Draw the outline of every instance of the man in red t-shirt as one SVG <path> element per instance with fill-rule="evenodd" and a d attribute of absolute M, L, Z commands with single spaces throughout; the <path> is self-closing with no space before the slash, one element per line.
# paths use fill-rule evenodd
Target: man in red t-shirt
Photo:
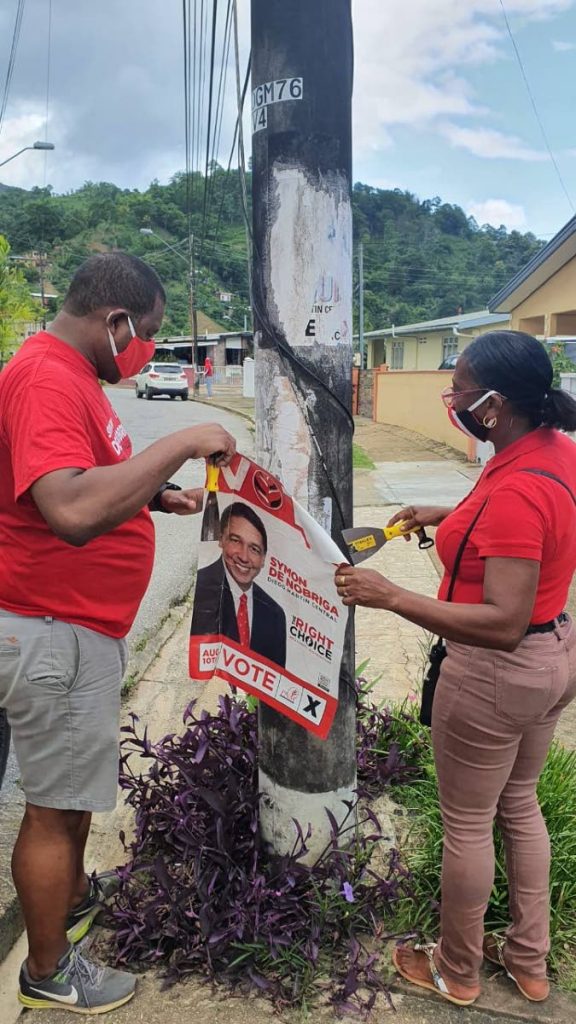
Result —
<path fill-rule="evenodd" d="M 165 481 L 188 459 L 219 454 L 220 464 L 228 464 L 235 450 L 235 440 L 218 424 L 187 428 L 159 440 L 134 457 L 130 441 L 99 381 L 114 383 L 139 371 L 153 355 L 153 337 L 162 323 L 166 295 L 155 272 L 139 259 L 120 252 L 93 256 L 78 269 L 51 329 L 30 337 L 0 375 L 0 707 L 7 708 L 26 801 L 25 815 L 13 855 L 13 875 L 26 922 L 30 954 L 21 969 L 19 999 L 28 1008 L 65 1005 L 79 1012 L 102 1012 L 120 1005 L 132 997 L 136 980 L 129 973 L 93 967 L 74 946 L 89 928 L 98 910 L 99 890 L 84 874 L 83 855 L 92 812 L 112 809 L 116 801 L 120 691 L 126 656 L 125 640 L 150 579 L 154 554 L 154 529 L 149 511 L 189 514 L 201 508 L 201 491 L 184 491 Z"/>
<path fill-rule="evenodd" d="M 206 356 L 204 364 L 204 378 L 206 386 L 207 397 L 210 398 L 212 397 L 213 369 L 213 365 L 209 356 Z"/>

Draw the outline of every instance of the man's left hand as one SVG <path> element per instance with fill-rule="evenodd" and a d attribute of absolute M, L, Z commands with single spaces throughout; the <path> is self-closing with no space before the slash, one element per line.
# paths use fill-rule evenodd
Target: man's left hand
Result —
<path fill-rule="evenodd" d="M 204 492 L 203 488 L 194 488 L 185 490 L 165 490 L 160 497 L 161 504 L 165 512 L 180 515 L 190 515 L 201 511 L 203 506 Z"/>

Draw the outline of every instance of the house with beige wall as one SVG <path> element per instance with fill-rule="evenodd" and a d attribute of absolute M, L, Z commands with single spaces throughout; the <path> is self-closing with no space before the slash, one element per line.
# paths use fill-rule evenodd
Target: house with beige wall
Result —
<path fill-rule="evenodd" d="M 559 343 L 576 341 L 576 215 L 496 294 L 489 304 L 489 309 L 494 313 L 510 315 L 512 329 L 524 331 L 546 341 Z"/>
<path fill-rule="evenodd" d="M 489 330 L 504 329 L 510 325 L 509 314 L 483 310 L 469 313 L 460 313 L 450 317 L 398 326 L 393 325 L 376 331 L 368 332 L 365 336 L 367 355 L 367 368 L 373 369 L 385 363 L 390 371 L 437 371 L 445 359 L 462 351 L 476 336 Z"/>

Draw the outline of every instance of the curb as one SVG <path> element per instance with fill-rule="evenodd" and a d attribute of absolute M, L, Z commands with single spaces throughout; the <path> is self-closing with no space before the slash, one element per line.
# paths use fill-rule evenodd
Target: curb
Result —
<path fill-rule="evenodd" d="M 130 652 L 122 688 L 122 700 L 126 699 L 134 686 L 136 686 L 180 624 L 186 615 L 190 615 L 192 610 L 192 597 L 195 585 L 195 577 L 193 584 L 179 603 L 170 609 L 166 617 L 159 627 L 147 639 L 144 647 L 140 650 L 135 649 L 142 640 L 135 639 L 134 649 Z"/>
<path fill-rule="evenodd" d="M 223 410 L 243 418 L 250 422 L 252 426 L 255 426 L 255 417 L 248 412 L 234 408 L 231 406 L 217 400 L 200 398 L 195 398 L 192 400 L 196 403 L 202 404 Z"/>
<path fill-rule="evenodd" d="M 482 1015 L 482 1021 L 490 1020 L 495 1022 L 502 1020 L 507 1024 L 513 1020 L 524 1024 L 572 1024 L 576 1016 L 576 1003 L 570 994 L 563 992 L 552 984 L 549 999 L 541 1003 L 529 1002 L 517 993 L 512 983 L 500 972 L 483 967 L 481 971 L 482 993 L 477 1001 L 466 1008 L 471 1024 L 477 1015 Z M 412 985 L 400 977 L 396 977 L 389 985 L 392 994 L 397 993 L 422 1006 L 422 1021 L 435 1020 L 435 1007 L 451 1007 L 447 1000 L 439 1000 L 438 994 Z M 430 1019 L 425 1012 L 429 1006 L 431 1011 Z"/>
<path fill-rule="evenodd" d="M 122 702 L 128 700 L 132 689 L 136 686 L 185 617 L 191 614 L 194 583 L 181 602 L 170 610 L 166 618 L 159 628 L 148 639 L 141 651 L 134 650 L 130 653 L 122 689 Z M 0 963 L 4 960 L 13 946 L 24 931 L 24 922 L 18 898 L 9 880 L 11 893 L 0 912 Z M 0 868 L 1 873 L 9 878 L 9 864 L 8 860 Z M 137 637 L 133 647 L 139 644 Z"/>

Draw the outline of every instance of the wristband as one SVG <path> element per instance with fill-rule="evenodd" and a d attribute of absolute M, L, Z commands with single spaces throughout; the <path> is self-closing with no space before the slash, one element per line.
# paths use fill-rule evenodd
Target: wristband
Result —
<path fill-rule="evenodd" d="M 167 482 L 162 485 L 149 503 L 148 507 L 151 512 L 162 512 L 166 514 L 171 514 L 163 506 L 161 500 L 162 494 L 167 490 L 179 491 L 183 489 L 178 484 Z"/>

